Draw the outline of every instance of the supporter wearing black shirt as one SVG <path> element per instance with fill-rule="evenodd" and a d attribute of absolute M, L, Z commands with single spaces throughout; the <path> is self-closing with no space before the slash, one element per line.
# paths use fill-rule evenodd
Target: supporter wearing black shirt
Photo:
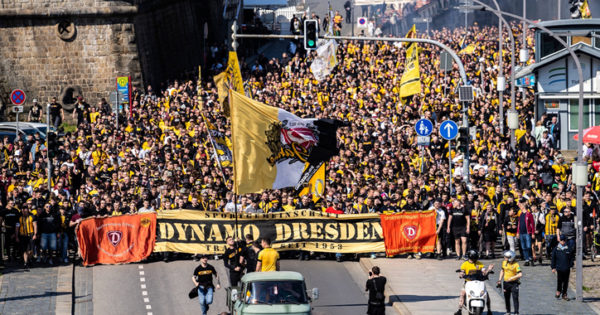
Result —
<path fill-rule="evenodd" d="M 6 231 L 6 238 L 7 236 L 6 246 L 8 249 L 10 258 L 12 259 L 18 256 L 16 244 L 17 244 L 16 239 L 17 238 L 15 226 L 21 216 L 21 212 L 15 206 L 14 201 L 8 200 L 7 206 L 0 214 L 4 222 L 5 227 Z M 13 248 L 12 255 L 10 249 Z"/>
<path fill-rule="evenodd" d="M 238 285 L 241 279 L 243 272 L 243 267 L 240 262 L 241 258 L 240 256 L 242 248 L 237 247 L 232 237 L 228 237 L 226 240 L 228 246 L 223 255 L 224 266 L 229 270 L 229 274 L 230 286 L 233 287 Z"/>
<path fill-rule="evenodd" d="M 192 278 L 193 281 L 198 290 L 198 296 L 199 300 L 202 310 L 202 314 L 207 314 L 208 309 L 213 300 L 213 295 L 215 287 L 213 284 L 212 279 L 213 275 L 217 280 L 217 284 L 216 289 L 220 289 L 220 281 L 215 268 L 211 265 L 207 263 L 208 259 L 208 255 L 201 255 L 200 260 L 200 265 L 195 268 Z"/>
<path fill-rule="evenodd" d="M 452 232 L 454 236 L 455 240 L 455 248 L 457 256 L 457 259 L 465 258 L 466 254 L 467 240 L 467 236 L 470 232 L 470 217 L 471 213 L 466 209 L 458 199 L 454 199 L 453 203 L 449 213 L 449 217 L 447 227 L 447 233 Z M 462 256 L 460 255 L 461 243 L 462 245 Z"/>
<path fill-rule="evenodd" d="M 39 214 L 37 219 L 38 225 L 38 231 L 41 235 L 40 246 L 42 251 L 42 255 L 38 258 L 38 262 L 42 258 L 52 264 L 51 252 L 55 252 L 57 249 L 57 236 L 61 223 L 61 219 L 57 212 L 53 211 L 50 204 L 46 204 L 43 211 Z"/>
<path fill-rule="evenodd" d="M 56 98 L 52 98 L 52 101 L 50 105 L 50 111 L 51 121 L 53 125 L 57 130 L 64 118 L 64 114 L 63 109 L 61 104 L 56 101 Z"/>

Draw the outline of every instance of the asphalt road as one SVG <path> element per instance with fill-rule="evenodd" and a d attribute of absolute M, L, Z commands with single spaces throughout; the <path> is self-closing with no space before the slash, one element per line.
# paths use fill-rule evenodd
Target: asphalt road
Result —
<path fill-rule="evenodd" d="M 192 286 L 191 273 L 198 263 L 190 260 L 181 260 L 167 263 L 161 262 L 93 267 L 93 313 L 101 315 L 106 314 L 145 314 L 149 315 L 168 314 L 199 314 L 200 308 L 196 299 L 190 300 L 187 295 Z M 308 290 L 318 286 L 321 296 L 313 305 L 313 314 L 319 315 L 332 314 L 365 314 L 367 297 L 364 292 L 364 284 L 367 279 L 358 262 L 312 261 L 283 260 L 281 264 L 282 270 L 291 270 L 300 272 L 305 276 Z M 225 303 L 225 290 L 222 288 L 215 293 L 214 301 L 209 310 L 209 314 L 219 314 L 227 309 Z M 221 277 L 221 284 L 228 285 L 228 279 L 221 260 L 209 260 Z M 393 309 L 389 308 L 387 314 L 394 314 Z"/>

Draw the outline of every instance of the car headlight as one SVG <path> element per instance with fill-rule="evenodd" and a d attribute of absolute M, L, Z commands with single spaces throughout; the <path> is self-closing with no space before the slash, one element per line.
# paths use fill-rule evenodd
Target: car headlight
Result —
<path fill-rule="evenodd" d="M 475 297 L 474 291 L 470 290 L 472 291 L 469 291 L 469 295 Z"/>
<path fill-rule="evenodd" d="M 480 296 L 484 296 L 485 292 L 483 289 L 480 294 Z"/>

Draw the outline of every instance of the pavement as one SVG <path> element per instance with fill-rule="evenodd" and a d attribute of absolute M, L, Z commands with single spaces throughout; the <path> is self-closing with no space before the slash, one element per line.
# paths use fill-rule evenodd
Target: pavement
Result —
<path fill-rule="evenodd" d="M 454 259 L 446 259 L 441 261 L 429 259 L 382 258 L 378 259 L 362 258 L 359 263 L 366 271 L 376 265 L 380 267 L 382 275 L 387 278 L 386 295 L 393 306 L 400 314 L 450 314 L 457 311 L 459 291 L 462 283 L 455 272 L 462 262 Z M 521 265 L 524 274 L 519 296 L 520 304 L 520 314 L 600 314 L 593 302 L 598 299 L 590 299 L 582 303 L 571 301 L 556 300 L 554 296 L 556 284 L 556 278 L 551 272 L 547 260 L 542 266 L 538 264 L 534 267 Z M 499 290 L 495 288 L 502 260 L 495 260 L 481 260 L 485 265 L 494 264 L 495 274 L 491 275 L 486 285 L 490 295 L 493 313 L 497 315 L 505 313 L 504 299 Z M 574 292 L 570 289 L 569 297 L 575 297 Z"/>
<path fill-rule="evenodd" d="M 72 284 L 72 275 L 73 269 L 72 265 L 50 266 L 42 266 L 25 270 L 15 265 L 7 264 L 0 277 L 0 314 L 71 314 L 72 298 L 71 292 Z"/>

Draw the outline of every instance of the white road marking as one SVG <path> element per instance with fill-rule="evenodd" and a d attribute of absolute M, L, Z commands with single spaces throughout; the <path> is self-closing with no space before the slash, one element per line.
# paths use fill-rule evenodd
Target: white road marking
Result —
<path fill-rule="evenodd" d="M 146 310 L 151 310 L 152 308 L 150 304 L 149 303 L 150 301 L 148 297 L 148 292 L 149 291 L 143 290 L 147 288 L 146 283 L 142 283 L 140 286 L 142 290 L 142 296 L 144 296 L 143 301 L 144 301 Z M 142 269 L 144 268 L 142 264 L 137 267 L 139 268 L 140 282 L 145 282 L 146 278 L 141 276 L 145 276 L 145 272 Z M 147 315 L 153 315 L 153 313 L 151 312 L 147 312 Z"/>

